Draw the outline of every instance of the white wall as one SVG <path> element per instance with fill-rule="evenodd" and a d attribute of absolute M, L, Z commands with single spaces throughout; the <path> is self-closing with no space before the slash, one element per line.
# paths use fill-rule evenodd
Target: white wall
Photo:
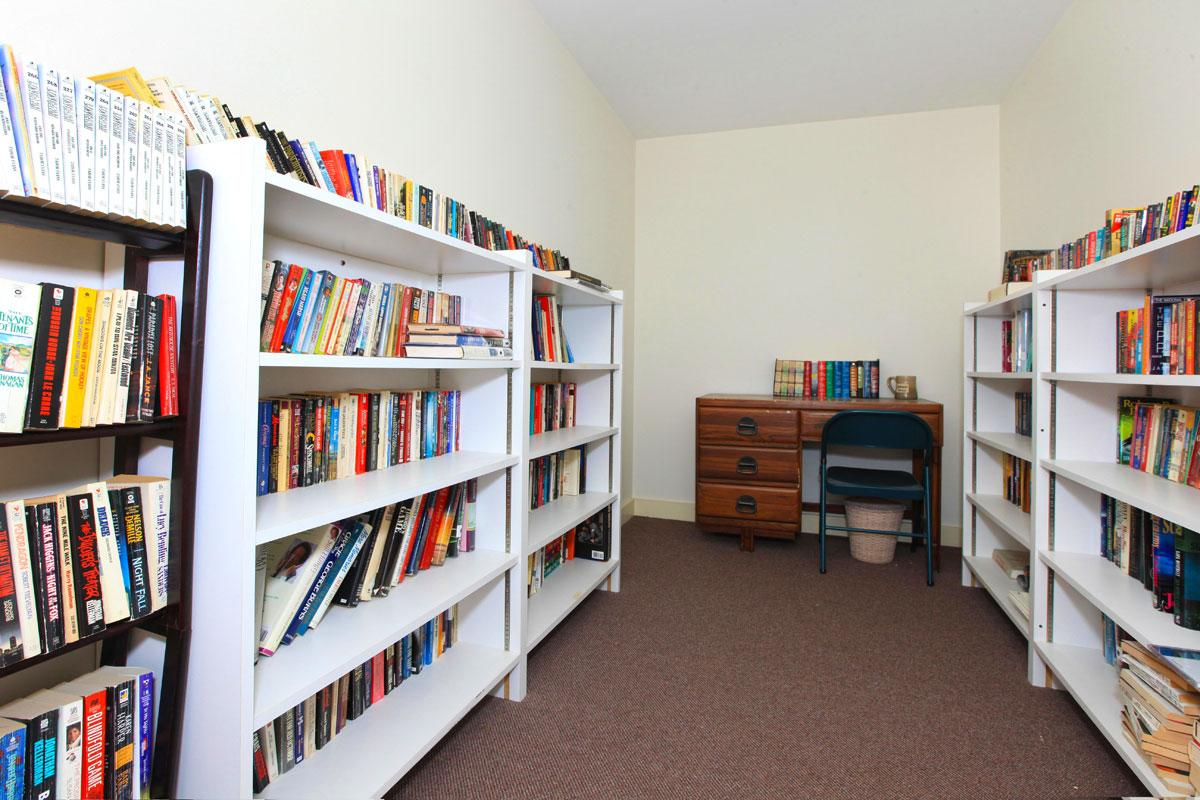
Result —
<path fill-rule="evenodd" d="M 128 0 L 95 3 L 71 2 L 10 4 L 5 9 L 3 38 L 20 52 L 87 75 L 136 65 L 147 78 L 162 74 L 219 97 L 235 111 L 323 145 L 367 154 L 372 160 L 431 185 L 533 239 L 564 251 L 578 269 L 599 276 L 633 296 L 633 137 L 527 0 L 452 0 L 443 2 L 212 0 L 199 5 Z M 627 382 L 625 425 L 633 422 L 632 382 Z M 625 446 L 623 475 L 632 476 L 631 445 Z M 632 363 L 633 337 L 626 331 L 626 363 Z"/>
<path fill-rule="evenodd" d="M 963 302 L 978 299 L 1000 274 L 997 107 L 963 109 L 643 140 L 637 142 L 636 209 L 637 339 L 634 490 L 638 513 L 691 518 L 694 499 L 694 397 L 710 392 L 770 393 L 774 358 L 823 359 L 881 358 L 883 375 L 917 374 L 921 396 L 945 403 L 943 510 L 944 542 L 957 545 L 960 534 L 961 327 Z"/>
<path fill-rule="evenodd" d="M 1106 208 L 1155 203 L 1200 179 L 1200 106 L 1194 86 L 1200 73 L 1200 4 L 1194 0 L 1076 0 L 1044 42 L 1002 102 L 1000 116 L 1002 240 L 1006 249 L 1056 247 L 1102 225 Z"/>

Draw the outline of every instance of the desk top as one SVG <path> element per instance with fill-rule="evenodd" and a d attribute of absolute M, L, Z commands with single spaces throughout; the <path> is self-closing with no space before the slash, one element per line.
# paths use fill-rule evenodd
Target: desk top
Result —
<path fill-rule="evenodd" d="M 871 408 L 885 410 L 901 410 L 925 414 L 942 413 L 943 407 L 941 403 L 925 399 L 909 400 L 897 400 L 893 398 L 866 399 L 862 398 L 836 399 L 807 399 L 799 397 L 779 397 L 768 394 L 729 394 L 715 393 L 702 396 L 698 399 L 717 405 L 758 405 L 774 407 L 796 408 L 803 410 L 842 410 L 854 408 Z"/>

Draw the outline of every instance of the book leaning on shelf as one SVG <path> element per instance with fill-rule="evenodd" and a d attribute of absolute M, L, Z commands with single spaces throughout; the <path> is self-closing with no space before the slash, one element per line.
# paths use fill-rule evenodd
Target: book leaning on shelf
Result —
<path fill-rule="evenodd" d="M 0 46 L 0 171 L 0 194 L 6 197 L 89 215 L 169 229 L 182 229 L 186 224 L 186 128 L 184 119 L 174 111 L 116 91 L 94 79 L 77 78 L 69 72 L 17 56 L 10 45 Z"/>
<path fill-rule="evenodd" d="M 344 729 L 408 680 L 418 675 L 457 643 L 459 611 L 457 603 L 309 697 L 252 734 L 252 788 L 255 793 L 263 791 L 270 783 L 313 757 L 340 734 Z"/>
<path fill-rule="evenodd" d="M 1119 401 L 1118 448 L 1118 462 L 1172 481 L 1200 488 L 1200 442 L 1197 435 L 1200 430 L 1200 408 L 1176 404 L 1166 398 L 1122 397 Z"/>
<path fill-rule="evenodd" d="M 257 584 L 262 586 L 262 595 L 256 606 L 259 633 L 258 654 L 269 656 L 319 625 L 332 605 L 351 607 L 386 595 L 407 578 L 475 549 L 475 506 L 476 484 L 474 479 L 263 545 L 256 560 Z"/>
<path fill-rule="evenodd" d="M 531 459 L 529 463 L 530 477 L 530 510 L 538 508 L 564 496 L 575 496 L 585 492 L 587 459 L 584 445 L 537 458 Z"/>
<path fill-rule="evenodd" d="M 178 315 L 174 295 L 153 296 L 126 289 L 96 289 L 47 283 L 33 284 L 0 278 L 0 433 L 146 422 L 178 414 Z"/>
<path fill-rule="evenodd" d="M 527 585 L 527 596 L 531 597 L 537 594 L 549 578 L 561 566 L 575 557 L 575 546 L 576 530 L 572 528 L 563 534 L 528 556 Z"/>
<path fill-rule="evenodd" d="M 1127 639 L 1119 643 L 1117 684 L 1121 701 L 1122 730 L 1127 740 L 1141 753 L 1170 791 L 1189 795 L 1193 794 L 1190 751 L 1197 724 L 1200 720 L 1200 694 L 1156 655 L 1136 641 Z"/>
<path fill-rule="evenodd" d="M 534 295 L 532 314 L 532 343 L 534 360 L 552 362 L 574 362 L 574 358 L 562 325 L 561 305 L 555 295 Z"/>
<path fill-rule="evenodd" d="M 165 607 L 169 601 L 170 480 L 161 477 L 120 475 L 106 481 L 98 481 L 56 494 L 4 502 L 0 516 L 0 666 L 6 666 L 43 653 L 48 653 L 101 632 L 108 626 L 128 619 L 137 620 Z"/>
<path fill-rule="evenodd" d="M 317 392 L 262 399 L 258 408 L 257 477 L 256 492 L 259 496 L 294 489 L 458 451 L 461 423 L 461 392 L 457 390 L 425 390 L 383 391 Z"/>

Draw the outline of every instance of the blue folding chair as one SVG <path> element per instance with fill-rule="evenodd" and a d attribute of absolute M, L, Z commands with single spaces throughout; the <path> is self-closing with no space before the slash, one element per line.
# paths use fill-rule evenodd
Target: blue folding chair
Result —
<path fill-rule="evenodd" d="M 827 495 L 861 496 L 921 503 L 918 513 L 919 519 L 914 516 L 911 537 L 923 541 L 926 554 L 927 585 L 933 586 L 934 578 L 930 523 L 931 515 L 931 485 L 930 466 L 932 455 L 933 435 L 929 425 L 916 414 L 904 411 L 847 410 L 837 413 L 824 425 L 821 442 L 820 479 L 819 564 L 821 574 L 826 572 L 826 530 L 834 530 L 892 535 L 905 535 L 898 532 L 829 525 L 827 521 Z M 923 475 L 921 480 L 907 471 L 831 466 L 827 463 L 828 447 L 838 445 L 922 452 Z"/>

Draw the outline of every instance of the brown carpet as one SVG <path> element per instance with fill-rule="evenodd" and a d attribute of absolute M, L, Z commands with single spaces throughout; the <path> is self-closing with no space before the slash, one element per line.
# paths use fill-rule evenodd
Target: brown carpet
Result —
<path fill-rule="evenodd" d="M 773 798 L 801 794 L 830 797 L 1031 797 L 1141 794 L 1145 791 L 1065 692 L 1034 688 L 1025 682 L 1026 643 L 982 590 L 960 587 L 960 551 L 943 548 L 943 569 L 934 588 L 923 585 L 923 553 L 901 545 L 894 565 L 867 566 L 851 560 L 846 539 L 831 540 L 829 574 L 817 573 L 815 536 L 805 536 L 798 544 L 760 540 L 755 553 L 739 553 L 737 538 L 700 533 L 692 524 L 637 518 L 624 528 L 621 593 L 594 593 L 531 654 L 528 698 L 520 704 L 488 697 L 391 791 L 390 798 L 735 797 Z"/>

